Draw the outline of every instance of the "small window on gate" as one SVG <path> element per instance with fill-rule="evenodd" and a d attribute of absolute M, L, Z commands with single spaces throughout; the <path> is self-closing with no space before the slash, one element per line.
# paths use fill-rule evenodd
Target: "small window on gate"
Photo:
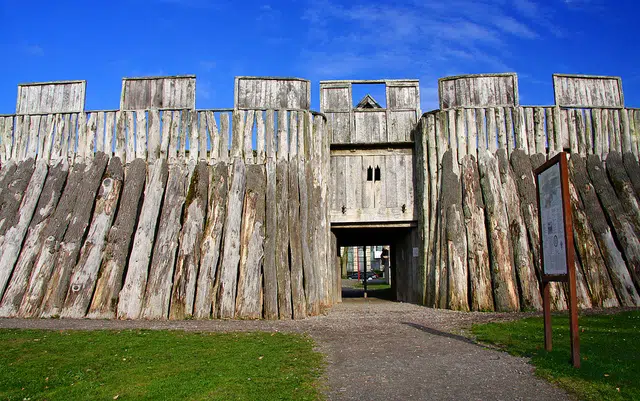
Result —
<path fill-rule="evenodd" d="M 381 179 L 381 174 L 380 167 L 378 166 L 376 166 L 375 171 L 375 181 L 380 181 Z"/>
<path fill-rule="evenodd" d="M 367 170 L 367 181 L 373 181 L 373 169 L 370 165 Z"/>

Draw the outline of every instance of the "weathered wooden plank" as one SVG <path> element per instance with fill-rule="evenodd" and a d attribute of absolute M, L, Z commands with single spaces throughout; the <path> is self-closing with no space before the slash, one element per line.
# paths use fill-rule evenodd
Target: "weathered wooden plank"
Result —
<path fill-rule="evenodd" d="M 515 175 L 511 167 L 505 150 L 499 150 L 497 154 L 501 180 L 508 221 L 508 225 L 511 237 L 511 244 L 517 280 L 521 298 L 521 302 L 520 306 L 522 310 L 542 310 L 542 300 L 531 252 L 530 251 L 527 230 L 521 214 L 521 206 L 517 187 Z"/>
<path fill-rule="evenodd" d="M 603 140 L 604 136 L 602 122 L 602 111 L 599 109 L 591 109 L 592 115 L 594 142 L 594 149 L 593 153 L 601 157 L 602 157 L 603 153 Z"/>
<path fill-rule="evenodd" d="M 131 114 L 135 113 L 135 158 L 141 158 L 145 159 L 147 155 L 147 137 L 146 133 L 147 129 L 146 112 L 143 110 L 139 110 L 134 112 L 131 112 Z"/>
<path fill-rule="evenodd" d="M 545 109 L 537 106 L 534 110 L 534 121 L 535 143 L 536 153 L 546 154 L 545 137 L 545 125 L 544 127 L 545 119 Z"/>
<path fill-rule="evenodd" d="M 160 149 L 159 157 L 166 160 L 169 156 L 170 150 L 170 140 L 172 129 L 172 124 L 173 112 L 168 110 L 163 110 L 161 118 L 162 120 L 161 138 Z"/>
<path fill-rule="evenodd" d="M 125 120 L 127 136 L 126 138 L 125 155 L 126 161 L 129 162 L 136 158 L 135 149 L 136 151 L 135 143 L 135 139 L 136 135 L 134 123 L 135 116 L 133 111 L 122 112 Z"/>
<path fill-rule="evenodd" d="M 505 122 L 505 116 L 504 109 L 500 107 L 495 109 L 496 115 L 496 123 L 498 131 L 498 149 L 507 149 L 507 132 Z"/>
<path fill-rule="evenodd" d="M 462 170 L 462 186 L 464 221 L 466 230 L 469 279 L 469 289 L 470 309 L 474 311 L 492 311 L 494 306 L 491 282 L 491 276 L 490 259 L 488 251 L 487 233 L 485 223 L 484 205 L 480 185 L 478 169 L 475 158 L 467 156 L 463 161 Z"/>
<path fill-rule="evenodd" d="M 189 133 L 190 111 L 185 109 L 184 109 L 179 112 L 180 116 L 179 124 L 180 123 L 178 134 L 178 144 L 177 155 L 180 160 L 185 160 L 186 156 L 187 140 Z M 174 115 L 174 120 L 177 126 L 177 120 Z"/>
<path fill-rule="evenodd" d="M 535 147 L 535 142 L 534 119 L 534 112 L 532 107 L 527 107 L 523 109 L 525 113 L 526 135 L 526 139 L 528 147 L 529 154 L 536 154 Z"/>
<path fill-rule="evenodd" d="M 220 318 L 233 318 L 235 315 L 235 308 L 238 272 L 240 257 L 240 236 L 246 179 L 246 171 L 245 164 L 241 157 L 237 157 L 233 163 L 233 169 L 232 180 L 229 192 L 227 208 L 227 212 L 224 224 L 224 238 L 222 246 L 222 252 L 220 264 L 220 272 L 218 298 L 218 307 L 217 316 Z"/>
<path fill-rule="evenodd" d="M 609 110 L 610 116 L 610 122 L 612 126 L 612 130 L 614 141 L 614 146 L 611 150 L 613 151 L 622 152 L 622 138 L 620 119 L 620 110 Z"/>
<path fill-rule="evenodd" d="M 514 121 L 513 120 L 513 108 L 505 107 L 504 111 L 506 126 L 506 145 L 509 157 L 515 148 L 516 148 L 514 131 L 513 130 Z"/>
<path fill-rule="evenodd" d="M 107 236 L 115 216 L 123 180 L 123 170 L 121 161 L 117 158 L 112 158 L 104 175 L 100 189 L 97 196 L 91 224 L 77 263 L 72 272 L 69 286 L 61 313 L 61 317 L 80 318 L 85 316 L 90 304 L 103 258 L 103 250 L 106 244 Z"/>
<path fill-rule="evenodd" d="M 640 297 L 634 286 L 632 279 L 622 255 L 616 244 L 610 227 L 593 185 L 588 174 L 585 160 L 577 154 L 573 154 L 569 163 L 571 179 L 579 193 L 584 206 L 585 213 L 589 218 L 589 222 L 610 276 L 615 291 L 622 306 L 632 306 L 640 304 Z"/>
<path fill-rule="evenodd" d="M 19 205 L 13 206 L 16 202 L 3 202 L 0 214 L 2 221 L 0 222 L 2 237 L 0 248 L 0 300 L 12 275 L 14 267 L 19 255 L 21 246 L 34 213 L 47 176 L 48 169 L 45 160 L 38 160 L 33 170 L 33 161 L 22 162 L 21 165 L 30 165 L 32 173 L 27 177 L 28 181 L 26 188 L 15 188 L 22 187 L 22 180 L 18 180 L 17 185 L 8 187 L 3 193 L 3 197 L 7 195 L 12 196 L 16 201 L 21 198 Z M 24 169 L 20 168 L 15 176 L 22 176 Z M 24 191 L 24 197 L 20 196 Z"/>
<path fill-rule="evenodd" d="M 263 164 L 266 159 L 266 151 L 265 147 L 266 143 L 265 141 L 266 139 L 265 134 L 266 136 L 264 116 L 262 111 L 256 111 L 256 145 L 257 149 L 256 156 L 256 164 Z"/>
<path fill-rule="evenodd" d="M 88 161 L 94 157 L 94 152 L 96 147 L 97 125 L 97 113 L 91 113 L 87 121 L 86 134 L 86 142 L 84 158 Z"/>
<path fill-rule="evenodd" d="M 496 116 L 495 112 L 496 110 L 492 108 L 488 108 L 486 111 L 487 127 L 487 137 L 488 145 L 487 149 L 494 154 L 498 147 L 498 143 L 496 121 Z"/>
<path fill-rule="evenodd" d="M 169 174 L 153 250 L 142 310 L 141 317 L 147 319 L 166 319 L 168 314 L 176 256 L 181 225 L 181 220 L 186 194 L 188 175 L 188 167 L 180 163 L 169 166 Z"/>
<path fill-rule="evenodd" d="M 609 181 L 607 177 L 602 163 L 597 155 L 592 155 L 587 158 L 587 166 L 590 178 L 613 230 L 614 234 L 621 245 L 622 250 L 626 261 L 629 272 L 636 286 L 640 286 L 640 242 L 633 228 L 633 224 L 627 215 L 623 205 L 619 200 L 614 189 Z"/>
<path fill-rule="evenodd" d="M 208 143 L 211 143 L 210 139 L 207 134 L 207 113 L 214 113 L 209 111 L 207 112 L 198 112 L 199 120 L 198 130 L 199 152 L 199 161 L 205 161 L 209 160 L 208 149 Z"/>
<path fill-rule="evenodd" d="M 243 319 L 259 319 L 262 315 L 262 277 L 261 270 L 264 253 L 263 245 L 264 241 L 265 193 L 266 178 L 264 165 L 248 165 L 245 199 L 241 234 L 241 252 L 239 265 L 238 290 L 236 301 L 236 317 Z"/>
<path fill-rule="evenodd" d="M 623 161 L 626 172 L 630 180 L 634 190 L 636 196 L 640 198 L 640 166 L 634 154 L 630 153 L 625 153 L 623 156 Z"/>
<path fill-rule="evenodd" d="M 189 160 L 194 162 L 200 159 L 200 144 L 198 122 L 198 111 L 193 110 L 189 112 L 188 126 L 189 142 Z M 206 146 L 204 149 L 206 155 Z"/>
<path fill-rule="evenodd" d="M 604 160 L 611 149 L 615 149 L 614 145 L 614 141 L 610 119 L 610 114 L 608 110 L 602 110 L 601 113 L 602 118 L 601 122 L 602 126 L 602 145 L 602 154 L 599 156 Z"/>
<path fill-rule="evenodd" d="M 42 301 L 40 317 L 50 317 L 60 315 L 69 286 L 72 272 L 78 258 L 86 231 L 89 225 L 93 207 L 101 181 L 107 165 L 108 159 L 104 153 L 100 152 L 96 156 L 86 170 L 82 181 L 78 189 L 79 194 L 73 210 L 72 216 L 56 255 L 54 268 Z"/>
<path fill-rule="evenodd" d="M 210 151 L 209 155 L 208 160 L 209 165 L 213 165 L 217 162 L 219 158 L 220 146 L 220 135 L 213 111 L 206 111 L 206 121 L 208 130 L 210 137 Z"/>
<path fill-rule="evenodd" d="M 169 319 L 183 319 L 193 316 L 197 279 L 201 256 L 201 247 L 207 209 L 207 202 L 209 183 L 209 170 L 205 161 L 199 161 L 192 175 L 184 206 L 184 221 L 179 241 L 179 246 L 172 286 Z"/>
<path fill-rule="evenodd" d="M 457 158 L 456 162 L 460 163 L 467 153 L 467 136 L 465 120 L 465 113 L 464 109 L 457 109 L 455 112 L 455 125 L 456 129 L 455 131 L 455 135 L 457 139 Z"/>
<path fill-rule="evenodd" d="M 225 218 L 227 213 L 228 179 L 229 171 L 226 162 L 220 162 L 215 165 L 210 173 L 209 196 L 206 224 L 200 251 L 201 255 L 196 290 L 194 309 L 194 318 L 210 318 L 212 311 L 216 310 L 216 297 L 218 285 L 217 275 L 219 275 L 218 264 Z"/>
<path fill-rule="evenodd" d="M 628 110 L 622 108 L 619 112 L 621 127 L 621 142 L 622 152 L 630 152 L 632 149 L 631 131 L 630 126 Z"/>
<path fill-rule="evenodd" d="M 30 120 L 28 130 L 28 145 L 26 148 L 25 160 L 28 158 L 35 158 L 37 153 L 38 139 L 42 116 L 36 115 L 30 117 Z"/>
<path fill-rule="evenodd" d="M 128 165 L 125 172 L 124 183 L 115 221 L 109 230 L 100 266 L 93 296 L 87 317 L 99 319 L 115 318 L 116 308 L 118 301 L 118 295 L 122 285 L 125 268 L 141 202 L 142 193 L 144 188 L 146 172 L 146 162 L 141 159 L 136 159 Z"/>
<path fill-rule="evenodd" d="M 593 124 L 592 119 L 592 112 L 591 108 L 584 111 L 585 115 L 585 137 L 586 141 L 585 144 L 586 150 L 586 154 L 593 154 L 594 152 Z"/>
<path fill-rule="evenodd" d="M 147 111 L 148 137 L 147 151 L 148 153 L 147 157 L 149 162 L 153 162 L 160 157 L 161 147 L 160 124 L 160 117 L 158 109 L 152 109 Z"/>
<path fill-rule="evenodd" d="M 14 146 L 15 140 L 13 131 L 14 125 L 14 117 L 5 117 L 4 122 L 2 134 L 2 144 L 4 152 L 4 159 L 2 160 L 3 166 L 7 160 L 11 159 L 12 153 Z"/>
<path fill-rule="evenodd" d="M 577 145 L 578 151 L 582 156 L 586 156 L 587 152 L 587 148 L 585 120 L 583 114 L 583 110 L 575 110 L 575 119 L 576 127 Z"/>
<path fill-rule="evenodd" d="M 169 163 L 175 163 L 178 158 L 179 153 L 178 152 L 180 145 L 180 122 L 181 118 L 180 111 L 174 111 L 173 114 L 169 130 L 169 140 L 168 157 Z"/>
<path fill-rule="evenodd" d="M 547 147 L 548 157 L 551 158 L 557 154 L 556 145 L 556 130 L 555 126 L 556 110 L 555 108 L 545 108 L 546 118 L 546 125 L 547 143 Z"/>
<path fill-rule="evenodd" d="M 19 237 L 19 233 L 14 237 L 9 238 L 4 247 L 1 258 L 1 266 L 15 267 L 0 304 L 0 316 L 9 317 L 16 316 L 24 294 L 28 287 L 30 277 L 40 249 L 45 239 L 46 228 L 55 210 L 67 177 L 68 167 L 65 159 L 48 171 L 47 179 L 40 193 L 35 213 L 30 221 L 24 242 Z M 32 178 L 36 176 L 37 168 Z"/>
<path fill-rule="evenodd" d="M 252 110 L 246 112 L 246 120 L 244 121 L 243 130 L 241 134 L 244 138 L 243 139 L 243 151 L 245 163 L 250 164 L 254 164 L 253 141 L 253 133 L 254 121 L 256 112 Z"/>
<path fill-rule="evenodd" d="M 155 230 L 160 211 L 168 174 L 167 160 L 158 159 L 149 167 L 148 178 L 145 187 L 143 204 L 139 214 L 138 222 L 128 262 L 126 277 L 122 289 L 119 294 L 117 313 L 119 319 L 136 319 L 140 316 L 148 275 L 149 264 L 151 260 L 151 254 L 155 237 Z"/>
<path fill-rule="evenodd" d="M 491 263 L 491 273 L 495 306 L 497 311 L 518 311 L 520 307 L 509 237 L 509 229 L 506 206 L 503 196 L 502 186 L 500 181 L 498 161 L 490 152 L 479 152 L 479 163 L 480 181 L 483 193 L 487 218 L 489 241 L 489 252 Z"/>
<path fill-rule="evenodd" d="M 638 133 L 637 129 L 640 129 L 640 127 L 636 128 L 637 127 L 636 123 L 635 114 L 636 114 L 634 110 L 626 110 L 628 116 L 627 120 L 629 125 L 629 129 L 630 147 L 631 147 L 630 151 L 637 159 L 638 155 L 638 137 L 639 133 Z"/>

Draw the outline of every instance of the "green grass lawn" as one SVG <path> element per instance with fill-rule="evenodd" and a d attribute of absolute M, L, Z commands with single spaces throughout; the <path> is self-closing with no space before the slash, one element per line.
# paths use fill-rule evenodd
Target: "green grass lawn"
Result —
<path fill-rule="evenodd" d="M 386 290 L 391 288 L 392 287 L 388 284 L 382 283 L 378 283 L 374 284 L 367 284 L 367 290 L 369 291 Z M 359 283 L 354 284 L 353 288 L 363 289 L 364 287 L 363 283 L 361 282 L 357 282 Z"/>
<path fill-rule="evenodd" d="M 553 332 L 553 352 L 545 352 L 544 347 L 543 321 L 541 317 L 529 318 L 513 322 L 476 325 L 472 329 L 478 341 L 495 344 L 515 355 L 530 357 L 538 375 L 556 383 L 585 400 L 640 400 L 640 310 L 610 315 L 579 316 L 580 333 L 581 369 L 575 369 L 570 365 L 569 320 L 567 314 L 553 316 L 552 322 Z"/>
<path fill-rule="evenodd" d="M 275 333 L 188 333 L 180 331 L 66 331 L 0 330 L 0 400 L 128 400 L 315 400 L 320 398 L 319 379 L 322 372 L 323 356 L 313 351 L 313 342 L 306 336 Z"/>

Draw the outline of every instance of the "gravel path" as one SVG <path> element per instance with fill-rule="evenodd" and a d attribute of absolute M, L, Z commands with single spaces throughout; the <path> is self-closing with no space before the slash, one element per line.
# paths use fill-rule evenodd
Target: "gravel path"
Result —
<path fill-rule="evenodd" d="M 366 300 L 354 298 L 334 307 L 328 315 L 297 321 L 143 321 L 44 319 L 0 319 L 0 328 L 75 329 L 170 329 L 196 331 L 253 331 L 257 330 L 308 333 L 316 340 L 319 350 L 327 355 L 327 396 L 331 400 L 553 400 L 567 399 L 567 394 L 533 375 L 533 369 L 525 359 L 513 357 L 505 353 L 485 348 L 455 333 L 465 332 L 473 323 L 514 319 L 524 314 L 466 313 L 430 309 L 414 305 L 370 299 Z"/>

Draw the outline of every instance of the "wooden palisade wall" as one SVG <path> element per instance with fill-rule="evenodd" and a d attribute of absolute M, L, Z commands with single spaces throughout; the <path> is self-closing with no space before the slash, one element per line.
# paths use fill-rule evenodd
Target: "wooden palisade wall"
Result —
<path fill-rule="evenodd" d="M 153 108 L 148 109 L 5 116 L 0 117 L 0 299 L 0 316 L 149 319 L 218 318 L 296 319 L 321 313 L 337 300 L 329 228 L 327 204 L 329 152 L 324 116 L 307 110 L 208 110 Z"/>

